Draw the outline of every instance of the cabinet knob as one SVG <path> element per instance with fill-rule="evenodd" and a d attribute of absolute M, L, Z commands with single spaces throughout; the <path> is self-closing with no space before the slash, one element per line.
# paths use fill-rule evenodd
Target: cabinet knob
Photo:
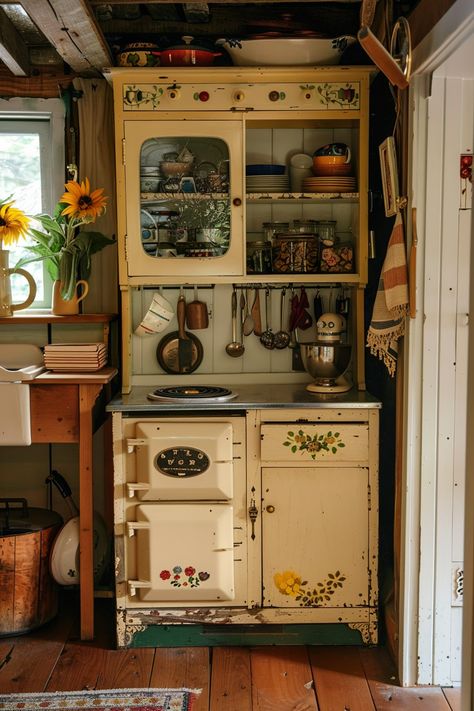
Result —
<path fill-rule="evenodd" d="M 242 205 L 242 201 L 241 198 L 234 198 L 232 202 L 233 202 L 233 205 L 237 207 Z"/>
<path fill-rule="evenodd" d="M 269 505 L 266 507 L 266 511 L 269 513 L 274 513 L 275 509 L 276 508 L 272 505 Z"/>
<path fill-rule="evenodd" d="M 233 95 L 234 102 L 235 101 L 240 102 L 244 100 L 245 96 L 244 92 L 241 90 L 236 90 Z"/>

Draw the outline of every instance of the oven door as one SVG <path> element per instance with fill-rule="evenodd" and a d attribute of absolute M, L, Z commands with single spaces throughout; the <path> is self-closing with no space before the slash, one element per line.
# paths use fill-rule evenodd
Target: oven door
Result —
<path fill-rule="evenodd" d="M 128 537 L 127 557 L 129 570 L 135 570 L 134 579 L 128 579 L 128 595 L 149 602 L 174 602 L 221 601 L 234 600 L 233 508 L 230 504 L 176 503 L 140 504 L 129 511 L 135 514 L 135 521 L 127 521 Z"/>
<path fill-rule="evenodd" d="M 191 420 L 174 421 L 137 421 L 135 428 L 135 438 L 127 438 L 127 448 L 130 457 L 135 457 L 135 481 L 128 481 L 127 485 L 129 496 L 136 496 L 141 500 L 167 501 L 174 500 L 230 500 L 233 496 L 233 432 L 231 423 L 222 421 L 198 422 Z"/>

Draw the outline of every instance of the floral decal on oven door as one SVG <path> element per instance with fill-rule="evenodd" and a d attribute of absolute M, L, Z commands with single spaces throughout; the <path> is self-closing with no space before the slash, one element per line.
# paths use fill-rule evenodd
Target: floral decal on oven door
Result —
<path fill-rule="evenodd" d="M 328 573 L 327 577 L 324 581 L 316 583 L 314 588 L 308 587 L 308 581 L 302 580 L 302 576 L 296 572 L 291 570 L 287 570 L 274 575 L 274 583 L 281 594 L 293 597 L 299 602 L 300 606 L 309 607 L 321 606 L 329 602 L 332 596 L 338 588 L 342 588 L 346 577 L 338 570 L 333 573 Z"/>
<path fill-rule="evenodd" d="M 308 452 L 312 459 L 315 459 L 318 452 L 323 451 L 336 454 L 339 448 L 344 448 L 345 444 L 340 437 L 340 433 L 329 431 L 324 434 L 315 433 L 314 435 L 306 434 L 300 429 L 298 432 L 288 431 L 283 445 L 291 448 L 291 453 L 302 452 Z"/>
<path fill-rule="evenodd" d="M 210 573 L 203 571 L 197 572 L 195 567 L 191 566 L 188 566 L 184 568 L 178 565 L 169 570 L 166 569 L 161 571 L 160 578 L 165 581 L 169 580 L 170 585 L 174 587 L 187 587 L 194 588 L 199 587 L 200 584 L 210 578 Z"/>

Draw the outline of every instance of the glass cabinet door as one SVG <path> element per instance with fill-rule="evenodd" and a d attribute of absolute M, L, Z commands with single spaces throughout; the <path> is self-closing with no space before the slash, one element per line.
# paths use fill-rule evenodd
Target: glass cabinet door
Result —
<path fill-rule="evenodd" d="M 138 122 L 128 121 L 125 125 L 125 185 L 127 221 L 126 249 L 129 276 L 150 276 L 239 275 L 243 273 L 242 206 L 242 131 L 240 121 L 170 122 L 166 121 Z"/>

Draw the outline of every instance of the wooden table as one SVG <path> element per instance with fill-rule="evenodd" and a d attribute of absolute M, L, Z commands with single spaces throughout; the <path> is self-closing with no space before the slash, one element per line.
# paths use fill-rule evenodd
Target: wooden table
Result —
<path fill-rule="evenodd" d="M 80 581 L 80 631 L 82 640 L 92 640 L 94 635 L 94 586 L 93 563 L 93 412 L 97 398 L 102 390 L 117 375 L 117 368 L 107 367 L 93 373 L 55 373 L 47 371 L 30 381 L 30 396 L 32 443 L 79 443 L 79 459 Z"/>

